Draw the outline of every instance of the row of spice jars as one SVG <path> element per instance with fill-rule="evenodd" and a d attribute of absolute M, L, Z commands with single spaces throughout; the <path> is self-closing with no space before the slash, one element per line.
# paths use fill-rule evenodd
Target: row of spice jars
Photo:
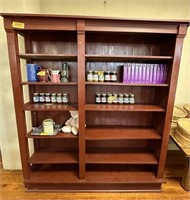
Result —
<path fill-rule="evenodd" d="M 117 71 L 88 71 L 87 74 L 87 81 L 90 82 L 116 82 L 117 80 Z"/>
<path fill-rule="evenodd" d="M 131 93 L 127 94 L 129 93 L 118 93 L 120 94 L 115 93 L 111 94 L 113 93 L 96 93 L 95 103 L 96 102 L 98 104 L 113 104 L 111 103 L 116 104 L 134 104 L 135 102 L 135 95 Z"/>
<path fill-rule="evenodd" d="M 69 97 L 68 93 L 33 93 L 33 102 L 36 103 L 68 103 L 69 101 Z"/>

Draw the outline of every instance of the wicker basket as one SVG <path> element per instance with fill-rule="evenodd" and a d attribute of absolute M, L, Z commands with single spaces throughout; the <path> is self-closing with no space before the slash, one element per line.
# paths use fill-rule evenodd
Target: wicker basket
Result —
<path fill-rule="evenodd" d="M 185 138 L 185 137 L 180 134 L 176 128 L 175 134 L 174 132 L 174 136 L 178 142 L 182 144 L 183 146 L 190 147 L 190 140 Z"/>
<path fill-rule="evenodd" d="M 184 104 L 183 109 L 184 107 L 184 109 L 187 113 L 187 117 L 190 118 L 190 104 Z"/>
<path fill-rule="evenodd" d="M 172 122 L 176 122 L 179 120 L 177 119 L 184 118 L 188 115 L 187 114 L 186 110 L 183 109 L 177 106 L 174 106 L 173 114 L 172 121 Z"/>
<path fill-rule="evenodd" d="M 177 129 L 176 129 L 181 135 L 187 139 L 190 139 L 190 119 L 188 118 L 181 118 L 180 120 L 179 118 L 177 125 Z"/>

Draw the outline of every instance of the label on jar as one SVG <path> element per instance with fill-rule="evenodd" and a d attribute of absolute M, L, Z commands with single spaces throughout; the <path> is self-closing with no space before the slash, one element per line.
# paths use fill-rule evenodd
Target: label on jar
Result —
<path fill-rule="evenodd" d="M 106 103 L 106 95 L 102 95 L 101 100 L 102 103 Z"/>
<path fill-rule="evenodd" d="M 105 81 L 110 81 L 111 80 L 110 73 L 111 72 L 105 72 Z"/>
<path fill-rule="evenodd" d="M 51 102 L 50 97 L 51 96 L 45 96 L 45 102 Z"/>
<path fill-rule="evenodd" d="M 56 96 L 54 95 L 51 96 L 51 101 L 52 103 L 56 103 Z"/>
<path fill-rule="evenodd" d="M 37 96 L 33 96 L 33 102 L 37 103 L 38 101 L 39 103 L 39 97 Z"/>
<path fill-rule="evenodd" d="M 117 74 L 116 73 L 112 73 L 110 79 L 111 77 L 111 81 L 116 82 L 117 80 Z"/>
<path fill-rule="evenodd" d="M 93 80 L 94 82 L 98 82 L 98 73 L 94 73 L 93 76 Z"/>
<path fill-rule="evenodd" d="M 93 73 L 92 72 L 88 72 L 87 77 L 87 81 L 93 81 Z"/>
<path fill-rule="evenodd" d="M 64 102 L 62 103 L 68 103 L 68 95 L 63 95 L 62 101 Z"/>
<path fill-rule="evenodd" d="M 124 104 L 128 104 L 129 102 L 129 98 L 128 97 L 124 97 Z"/>
<path fill-rule="evenodd" d="M 98 96 L 96 98 L 96 103 L 101 103 L 101 98 L 102 97 Z"/>
<path fill-rule="evenodd" d="M 41 102 L 45 102 L 45 99 L 43 95 L 40 95 L 39 100 Z"/>

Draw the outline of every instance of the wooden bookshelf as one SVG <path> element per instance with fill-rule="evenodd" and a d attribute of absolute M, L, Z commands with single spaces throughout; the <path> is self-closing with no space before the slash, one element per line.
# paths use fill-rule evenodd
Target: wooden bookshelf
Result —
<path fill-rule="evenodd" d="M 190 21 L 175 20 L 131 19 L 104 17 L 76 16 L 29 14 L 19 14 L 3 13 L 4 24 L 7 35 L 9 57 L 16 114 L 24 184 L 26 191 L 86 191 L 90 192 L 149 191 L 161 191 L 161 186 L 164 181 L 163 175 L 167 152 L 167 147 L 174 102 L 183 43 Z M 167 67 L 167 77 L 164 83 L 158 84 L 122 83 L 123 67 L 127 62 L 136 63 L 163 64 Z M 26 75 L 24 63 L 36 63 L 44 69 L 56 69 L 61 66 L 63 62 L 67 62 L 69 67 L 69 82 L 65 83 L 39 82 L 30 82 L 25 79 Z M 41 125 L 44 119 L 52 118 L 56 124 L 63 126 L 70 116 L 69 111 L 78 111 L 79 121 L 79 133 L 76 137 L 70 133 L 59 132 L 55 135 L 51 136 L 32 135 L 27 129 L 31 125 L 36 128 Z M 95 104 L 95 93 L 133 93 L 135 97 L 135 104 Z M 49 103 L 33 103 L 33 93 L 69 93 L 69 104 Z M 117 71 L 117 82 L 87 82 L 86 75 L 90 71 Z M 13 21 L 25 24 L 23 29 L 11 26 Z M 21 52 L 19 46 L 24 41 L 25 50 Z M 29 140 L 33 141 L 33 153 L 29 147 Z M 30 124 L 27 116 L 28 111 L 32 114 Z M 30 101 L 25 102 L 27 94 Z M 24 92 L 28 90 L 29 95 Z"/>

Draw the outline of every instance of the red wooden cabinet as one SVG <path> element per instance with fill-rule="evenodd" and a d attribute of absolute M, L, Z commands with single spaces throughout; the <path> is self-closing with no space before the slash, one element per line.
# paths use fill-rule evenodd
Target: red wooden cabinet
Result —
<path fill-rule="evenodd" d="M 9 14 L 2 14 L 7 34 L 8 47 L 16 114 L 23 173 L 25 188 L 30 191 L 43 190 L 82 191 L 155 191 L 161 190 L 169 136 L 170 124 L 173 108 L 183 42 L 189 23 L 188 21 L 170 21 L 127 19 L 95 17 L 50 15 Z M 167 67 L 167 77 L 166 82 L 161 84 L 131 83 L 122 83 L 122 67 L 126 62 L 159 64 L 164 63 Z M 41 125 L 44 119 L 51 118 L 58 124 L 63 125 L 68 118 L 70 110 L 79 110 L 79 136 L 61 132 L 54 136 L 35 136 L 31 134 L 26 118 L 26 113 L 31 112 L 32 127 Z M 68 83 L 34 82 L 27 82 L 26 77 L 25 63 L 35 63 L 45 68 L 58 68 L 62 62 L 68 62 L 70 79 Z M 136 102 L 132 105 L 104 104 L 95 104 L 95 93 L 134 93 Z M 32 96 L 34 92 L 39 92 L 59 93 L 68 92 L 70 96 L 70 102 L 66 104 L 55 104 L 47 106 L 43 103 L 32 103 Z M 88 70 L 97 71 L 118 71 L 118 78 L 116 82 L 88 82 L 85 77 Z M 33 140 L 34 148 L 33 153 L 29 149 L 29 140 Z M 29 95 L 28 101 L 26 97 L 26 87 Z M 24 50 L 20 49 L 24 43 Z"/>

